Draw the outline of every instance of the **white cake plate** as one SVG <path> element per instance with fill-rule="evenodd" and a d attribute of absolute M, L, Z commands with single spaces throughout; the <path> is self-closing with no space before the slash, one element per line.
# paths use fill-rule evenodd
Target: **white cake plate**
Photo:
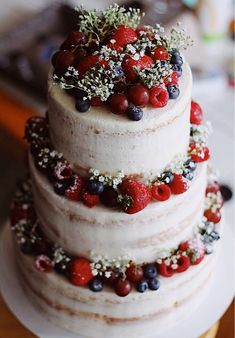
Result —
<path fill-rule="evenodd" d="M 213 279 L 210 290 L 203 302 L 191 315 L 191 316 L 170 329 L 166 330 L 165 334 L 161 334 L 161 337 L 157 336 L 157 331 L 155 337 L 158 338 L 194 338 L 198 337 L 205 332 L 223 315 L 231 302 L 234 296 L 233 249 L 233 235 L 231 227 L 226 223 L 223 236 L 221 240 L 222 247 L 218 259 L 218 263 L 213 275 Z M 82 338 L 82 337 L 59 328 L 47 321 L 45 317 L 33 307 L 25 295 L 21 287 L 15 262 L 12 241 L 10 235 L 9 224 L 3 230 L 0 237 L 0 268 L 1 266 L 0 280 L 1 292 L 4 299 L 10 309 L 19 320 L 24 325 L 37 336 L 43 338 Z"/>

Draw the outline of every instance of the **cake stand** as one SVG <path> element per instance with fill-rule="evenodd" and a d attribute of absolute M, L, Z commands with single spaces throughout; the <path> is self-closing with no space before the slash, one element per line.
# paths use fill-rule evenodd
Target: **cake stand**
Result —
<path fill-rule="evenodd" d="M 193 311 L 189 317 L 169 329 L 163 334 L 161 332 L 161 337 L 157 337 L 157 331 L 154 338 L 183 338 L 187 337 L 194 338 L 198 337 L 205 332 L 221 317 L 228 307 L 234 296 L 234 282 L 233 259 L 233 237 L 232 228 L 226 223 L 222 239 L 221 248 L 217 265 L 212 277 L 212 281 L 210 290 L 203 302 Z M 46 338 L 82 338 L 82 337 L 59 328 L 49 322 L 40 312 L 35 309 L 27 298 L 22 290 L 14 257 L 13 246 L 11 238 L 11 231 L 8 223 L 3 229 L 0 239 L 0 263 L 1 269 L 0 280 L 1 292 L 4 299 L 9 308 L 22 323 L 31 331 L 39 337 Z"/>

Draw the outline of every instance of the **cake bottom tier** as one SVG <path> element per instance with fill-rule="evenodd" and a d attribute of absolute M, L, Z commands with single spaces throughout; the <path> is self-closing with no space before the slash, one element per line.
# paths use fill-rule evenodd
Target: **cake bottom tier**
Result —
<path fill-rule="evenodd" d="M 21 253 L 15 240 L 14 239 L 17 261 L 20 273 L 20 279 L 26 294 L 29 298 L 34 306 L 41 310 L 48 320 L 61 327 L 76 333 L 82 336 L 92 338 L 102 338 L 106 337 L 113 338 L 143 338 L 159 336 L 171 326 L 177 324 L 180 320 L 184 320 L 201 302 L 208 291 L 210 285 L 211 277 L 217 257 L 218 249 L 218 243 L 213 254 L 206 257 L 199 265 L 193 266 L 185 272 L 177 274 L 169 278 L 163 277 L 158 277 L 162 285 L 158 291 L 148 291 L 144 293 L 137 293 L 134 289 L 126 298 L 118 297 L 112 290 L 107 287 L 100 293 L 92 293 L 87 287 L 76 287 L 68 283 L 66 279 L 55 273 L 44 273 L 37 271 L 34 267 L 34 262 L 32 257 L 25 255 Z"/>

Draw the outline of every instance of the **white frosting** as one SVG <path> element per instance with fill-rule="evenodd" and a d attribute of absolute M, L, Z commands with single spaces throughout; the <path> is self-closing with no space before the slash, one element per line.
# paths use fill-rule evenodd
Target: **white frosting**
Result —
<path fill-rule="evenodd" d="M 87 208 L 82 202 L 74 202 L 55 194 L 51 185 L 35 168 L 31 159 L 30 161 L 30 171 L 32 179 L 35 209 L 42 224 L 43 229 L 48 237 L 57 243 L 70 253 L 79 256 L 90 258 L 90 251 L 100 254 L 107 255 L 112 258 L 127 254 L 131 258 L 138 262 L 150 262 L 156 259 L 160 251 L 170 249 L 177 247 L 179 243 L 192 236 L 194 227 L 200 220 L 203 214 L 204 200 L 204 196 L 206 184 L 206 163 L 199 164 L 193 181 L 189 190 L 181 195 L 173 195 L 169 200 L 162 202 L 153 202 L 140 212 L 132 215 L 127 214 L 122 211 L 101 206 L 96 206 L 91 209 Z"/>
<path fill-rule="evenodd" d="M 165 108 L 154 108 L 149 106 L 144 109 L 144 116 L 142 120 L 138 122 L 130 121 L 127 117 L 113 114 L 105 108 L 91 108 L 89 112 L 83 113 L 77 112 L 75 108 L 75 100 L 68 95 L 58 86 L 54 85 L 50 74 L 49 81 L 49 110 L 50 132 L 51 139 L 55 149 L 63 153 L 65 157 L 74 167 L 76 171 L 81 172 L 90 168 L 97 168 L 103 173 L 107 172 L 113 174 L 122 169 L 127 174 L 142 174 L 157 173 L 168 165 L 177 154 L 185 154 L 188 146 L 190 128 L 189 119 L 192 81 L 191 72 L 189 66 L 185 63 L 183 67 L 183 74 L 179 81 L 180 95 L 176 100 L 170 100 Z"/>

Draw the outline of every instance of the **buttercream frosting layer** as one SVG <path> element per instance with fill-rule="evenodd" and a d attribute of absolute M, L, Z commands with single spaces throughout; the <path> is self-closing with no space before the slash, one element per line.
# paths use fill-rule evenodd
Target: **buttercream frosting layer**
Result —
<path fill-rule="evenodd" d="M 122 116 L 113 114 L 106 108 L 100 107 L 91 108 L 89 112 L 83 113 L 77 112 L 75 108 L 75 100 L 57 85 L 53 84 L 52 73 L 49 77 L 49 92 L 48 96 L 50 131 L 50 135 L 54 148 L 63 153 L 66 159 L 72 164 L 77 172 L 82 174 L 90 168 L 97 168 L 103 173 L 107 172 L 113 174 L 122 169 L 128 175 L 133 175 L 157 173 L 168 165 L 176 155 L 181 154 L 185 155 L 187 151 L 189 141 L 190 125 L 189 121 L 192 81 L 191 70 L 186 62 L 183 67 L 183 74 L 179 81 L 180 96 L 175 100 L 169 100 L 168 104 L 163 108 L 155 108 L 148 106 L 144 108 L 144 116 L 141 121 L 135 122 L 128 120 L 126 116 Z"/>
<path fill-rule="evenodd" d="M 89 210 L 83 203 L 70 201 L 65 198 L 55 194 L 49 182 L 36 169 L 31 158 L 30 163 L 30 168 L 34 198 L 35 209 L 44 231 L 47 237 L 62 247 L 68 252 L 73 255 L 91 258 L 91 252 L 107 255 L 108 252 L 110 258 L 115 258 L 121 255 L 128 255 L 137 262 L 141 263 L 154 261 L 160 254 L 164 250 L 170 250 L 176 247 L 183 241 L 191 237 L 195 227 L 203 216 L 206 181 L 206 163 L 199 164 L 196 171 L 195 176 L 188 191 L 180 195 L 173 195 L 169 200 L 162 202 L 152 202 L 143 210 L 139 213 L 130 215 L 115 209 L 109 209 L 99 205 Z"/>

